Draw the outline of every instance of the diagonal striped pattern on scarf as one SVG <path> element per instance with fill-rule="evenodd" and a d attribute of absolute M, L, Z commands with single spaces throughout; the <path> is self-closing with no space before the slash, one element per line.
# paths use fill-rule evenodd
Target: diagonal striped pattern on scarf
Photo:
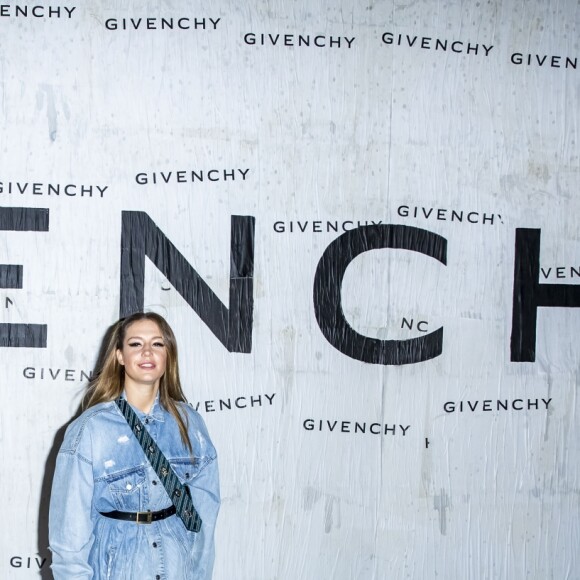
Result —
<path fill-rule="evenodd" d="M 125 399 L 120 398 L 115 401 L 141 446 L 152 467 L 157 474 L 177 511 L 177 514 L 189 531 L 200 532 L 202 521 L 193 504 L 189 488 L 181 483 L 168 461 L 137 416 Z"/>

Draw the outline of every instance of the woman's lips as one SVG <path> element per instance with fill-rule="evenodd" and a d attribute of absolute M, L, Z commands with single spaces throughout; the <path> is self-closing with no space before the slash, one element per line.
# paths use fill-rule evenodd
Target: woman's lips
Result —
<path fill-rule="evenodd" d="M 140 368 L 145 369 L 153 369 L 155 368 L 155 364 L 150 362 L 146 362 L 138 365 Z"/>

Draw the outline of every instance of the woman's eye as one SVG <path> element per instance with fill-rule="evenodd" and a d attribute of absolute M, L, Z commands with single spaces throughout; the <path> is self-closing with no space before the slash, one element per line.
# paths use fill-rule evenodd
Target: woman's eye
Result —
<path fill-rule="evenodd" d="M 140 343 L 138 342 L 130 342 L 129 345 L 131 347 L 136 347 L 140 346 Z"/>
<path fill-rule="evenodd" d="M 160 342 L 156 342 L 155 344 L 154 342 L 154 346 L 163 348 L 165 346 L 164 343 Z"/>

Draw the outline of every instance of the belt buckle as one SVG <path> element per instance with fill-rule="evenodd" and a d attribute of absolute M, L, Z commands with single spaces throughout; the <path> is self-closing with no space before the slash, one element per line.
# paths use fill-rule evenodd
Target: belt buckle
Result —
<path fill-rule="evenodd" d="M 152 522 L 153 512 L 149 511 L 145 511 L 147 512 L 137 512 L 136 515 L 136 523 L 139 524 L 151 524 Z M 140 519 L 140 516 L 145 516 L 145 519 Z"/>

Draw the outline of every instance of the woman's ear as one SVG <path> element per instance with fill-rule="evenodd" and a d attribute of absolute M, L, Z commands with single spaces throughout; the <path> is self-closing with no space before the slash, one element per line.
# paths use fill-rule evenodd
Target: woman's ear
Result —
<path fill-rule="evenodd" d="M 118 363 L 122 366 L 124 365 L 124 361 L 122 353 L 120 349 L 117 349 L 116 351 L 116 355 Z"/>

